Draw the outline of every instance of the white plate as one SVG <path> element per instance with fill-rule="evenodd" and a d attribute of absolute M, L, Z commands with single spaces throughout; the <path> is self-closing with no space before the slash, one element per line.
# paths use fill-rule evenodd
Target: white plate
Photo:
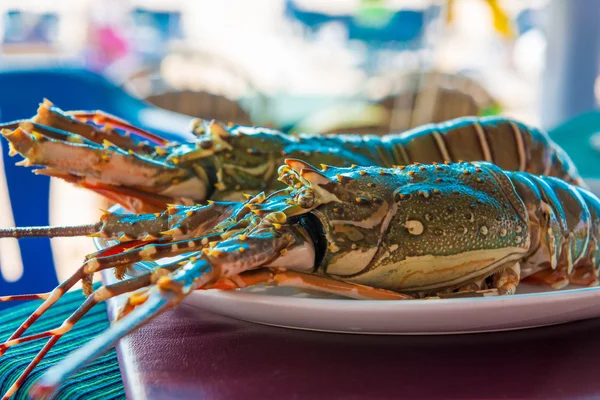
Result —
<path fill-rule="evenodd" d="M 331 296 L 320 296 L 300 293 L 291 288 L 279 288 L 259 286 L 241 290 L 229 291 L 211 290 L 195 292 L 186 298 L 186 303 L 218 314 L 257 323 L 290 328 L 333 332 L 371 334 L 450 334 L 512 330 L 558 324 L 596 317 L 600 317 L 600 287 L 584 288 L 567 288 L 560 290 L 548 290 L 541 287 L 521 284 L 516 295 L 495 297 L 433 300 L 379 301 L 354 300 Z M 134 274 L 138 271 L 152 267 L 153 263 L 140 263 L 129 273 Z M 107 245 L 103 240 L 96 240 L 96 245 L 101 248 Z M 171 258 L 158 263 L 162 264 L 177 258 Z M 121 210 L 113 207 L 112 211 Z"/>
<path fill-rule="evenodd" d="M 600 291 L 596 288 L 583 288 L 553 292 L 525 294 L 492 298 L 394 301 L 361 301 L 341 299 L 300 298 L 289 291 L 283 292 L 269 289 L 263 293 L 219 291 L 196 292 L 189 297 L 186 303 L 223 315 L 257 323 L 291 328 L 335 332 L 370 334 L 448 334 L 482 332 L 521 329 L 563 323 L 600 316 Z"/>

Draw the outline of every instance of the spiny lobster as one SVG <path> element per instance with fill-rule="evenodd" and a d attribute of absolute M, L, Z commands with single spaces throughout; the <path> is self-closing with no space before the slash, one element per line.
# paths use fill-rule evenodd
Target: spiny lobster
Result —
<path fill-rule="evenodd" d="M 98 112 L 64 112 L 45 101 L 31 120 L 11 122 L 3 126 L 2 135 L 9 141 L 12 155 L 19 153 L 25 158 L 20 165 L 44 166 L 35 173 L 57 177 L 94 191 L 136 213 L 163 211 L 168 204 L 192 205 L 207 200 L 243 200 L 242 193 L 256 194 L 262 191 L 269 192 L 283 188 L 277 177 L 277 168 L 285 158 L 299 158 L 314 165 L 323 164 L 339 166 L 353 165 L 390 167 L 418 162 L 425 163 L 463 160 L 492 162 L 505 170 L 555 176 L 577 185 L 584 186 L 571 160 L 544 132 L 504 117 L 461 118 L 438 124 L 431 124 L 399 134 L 380 136 L 297 134 L 284 134 L 275 130 L 257 127 L 227 126 L 215 121 L 195 120 L 192 127 L 195 138 L 185 143 L 171 143 L 115 117 Z M 120 134 L 115 128 L 132 132 L 153 141 L 155 146 L 127 134 Z"/>
<path fill-rule="evenodd" d="M 113 345 L 119 339 L 167 309 L 174 307 L 193 291 L 203 289 L 235 289 L 262 283 L 315 290 L 357 299 L 406 300 L 513 294 L 523 278 L 559 287 L 569 282 L 582 285 L 598 285 L 600 225 L 600 200 L 589 191 L 553 177 L 543 177 L 523 172 L 510 172 L 485 162 L 414 165 L 393 168 L 324 166 L 320 170 L 302 160 L 288 159 L 278 170 L 278 178 L 286 187 L 268 195 L 261 193 L 243 202 L 209 201 L 207 205 L 171 205 L 163 213 L 136 215 L 106 213 L 98 223 L 75 227 L 1 228 L 0 237 L 96 235 L 119 242 L 88 257 L 74 275 L 48 294 L 4 297 L 0 301 L 37 298 L 46 299 L 0 348 L 0 353 L 20 343 L 49 337 L 48 342 L 5 396 L 10 396 L 56 342 L 96 303 L 129 292 L 127 301 L 114 325 L 51 369 L 39 380 L 31 394 L 39 399 L 53 392 L 64 379 Z M 180 255 L 182 259 L 139 276 L 97 289 L 60 327 L 25 337 L 25 331 L 80 279 L 89 294 L 92 273 L 113 268 L 122 279 L 125 268 L 139 261 L 153 261 Z"/>

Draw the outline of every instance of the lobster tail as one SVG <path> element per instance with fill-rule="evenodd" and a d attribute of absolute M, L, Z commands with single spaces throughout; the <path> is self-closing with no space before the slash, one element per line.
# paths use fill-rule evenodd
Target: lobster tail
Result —
<path fill-rule="evenodd" d="M 585 188 L 578 187 L 556 178 L 539 176 L 523 173 L 508 173 L 528 211 L 532 245 L 529 252 L 522 262 L 523 275 L 533 281 L 541 281 L 555 288 L 561 288 L 571 283 L 580 285 L 593 286 L 598 284 L 598 269 L 600 261 L 600 251 L 598 245 L 600 241 L 600 200 Z"/>
<path fill-rule="evenodd" d="M 484 161 L 493 163 L 507 171 L 520 171 L 534 174 L 555 176 L 577 185 L 585 186 L 569 156 L 543 131 L 505 117 L 466 117 L 435 124 L 430 124 L 396 135 L 389 135 L 381 140 L 384 148 L 393 156 L 395 164 L 406 165 L 415 162 L 425 163 L 463 160 L 468 161 Z"/>

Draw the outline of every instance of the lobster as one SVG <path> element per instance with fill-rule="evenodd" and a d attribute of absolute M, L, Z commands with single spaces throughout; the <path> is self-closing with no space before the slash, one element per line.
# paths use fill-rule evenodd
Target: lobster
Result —
<path fill-rule="evenodd" d="M 288 159 L 278 169 L 278 179 L 285 187 L 269 194 L 262 192 L 242 202 L 210 201 L 204 205 L 171 205 L 160 213 L 135 215 L 106 212 L 96 224 L 66 227 L 0 228 L 0 237 L 63 236 L 85 235 L 98 236 L 117 243 L 90 255 L 71 277 L 47 294 L 3 297 L 0 301 L 40 298 L 45 300 L 0 348 L 0 353 L 20 343 L 48 337 L 47 343 L 4 397 L 10 397 L 50 349 L 83 315 L 99 302 L 129 293 L 115 324 L 46 372 L 31 392 L 38 399 L 53 392 L 63 380 L 132 331 L 169 308 L 175 307 L 194 290 L 232 290 L 258 284 L 277 285 L 340 295 L 355 299 L 419 301 L 443 298 L 513 295 L 523 279 L 558 289 L 568 283 L 590 286 L 598 284 L 600 225 L 600 199 L 587 190 L 557 178 L 505 170 L 489 162 L 431 163 L 387 168 L 371 166 L 340 167 L 324 165 L 319 169 L 300 159 Z M 25 331 L 78 281 L 83 281 L 88 298 L 62 325 L 42 333 L 24 336 Z M 127 267 L 141 261 L 155 261 L 176 256 L 181 258 L 139 276 L 123 279 Z M 96 272 L 113 268 L 121 280 L 91 292 L 91 278 Z"/>
<path fill-rule="evenodd" d="M 43 166 L 34 173 L 56 177 L 96 192 L 136 213 L 162 212 L 169 204 L 193 205 L 208 200 L 241 201 L 244 193 L 272 192 L 283 187 L 277 179 L 277 168 L 285 158 L 299 158 L 314 165 L 325 164 L 343 167 L 353 165 L 390 167 L 418 162 L 424 163 L 465 160 L 491 162 L 506 170 L 521 171 L 557 177 L 585 188 L 570 157 L 543 132 L 507 118 L 499 117 L 464 117 L 438 124 L 431 124 L 402 133 L 383 136 L 288 134 L 262 127 L 226 126 L 216 121 L 194 120 L 192 126 L 193 137 L 185 143 L 169 142 L 116 117 L 99 112 L 78 111 L 66 113 L 46 101 L 40 105 L 35 118 L 5 124 L 1 132 L 9 142 L 12 155 L 19 154 L 25 158 L 20 164 L 26 166 Z"/>

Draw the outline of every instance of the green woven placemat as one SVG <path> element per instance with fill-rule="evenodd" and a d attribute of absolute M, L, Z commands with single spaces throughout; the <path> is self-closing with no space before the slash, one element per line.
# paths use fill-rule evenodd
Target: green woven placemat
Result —
<path fill-rule="evenodd" d="M 125 393 L 115 350 L 113 349 L 101 357 L 95 360 L 83 370 L 64 383 L 57 393 L 55 399 L 103 399 L 125 399 Z M 18 392 L 14 395 L 12 399 L 26 399 L 28 391 L 47 369 L 109 327 L 105 304 L 99 304 L 74 326 L 73 330 L 60 339 L 54 347 L 32 373 Z M 4 394 L 42 347 L 47 339 L 43 339 L 10 348 L 0 359 L 0 394 Z M 37 333 L 59 326 L 84 300 L 81 291 L 77 290 L 66 295 L 28 330 L 27 334 Z M 31 313 L 41 302 L 33 301 L 0 312 L 0 341 L 5 341 L 10 335 Z"/>

